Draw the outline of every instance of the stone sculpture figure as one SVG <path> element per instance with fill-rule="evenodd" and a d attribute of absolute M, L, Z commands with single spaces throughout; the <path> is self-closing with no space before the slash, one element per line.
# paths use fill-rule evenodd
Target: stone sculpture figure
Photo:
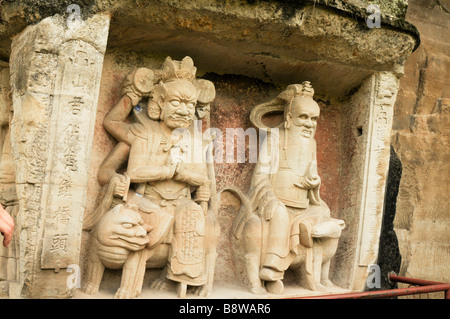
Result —
<path fill-rule="evenodd" d="M 115 298 L 128 298 L 137 296 L 141 291 L 146 268 L 164 268 L 160 279 L 152 286 L 161 288 L 167 280 L 178 283 L 178 295 L 184 297 L 188 285 L 197 287 L 196 293 L 203 296 L 211 294 L 216 254 L 215 248 L 219 231 L 214 215 L 207 205 L 211 196 L 210 181 L 212 177 L 211 170 L 203 159 L 197 163 L 193 158 L 192 148 L 199 145 L 203 150 L 203 143 L 194 133 L 193 121 L 195 117 L 197 103 L 201 105 L 203 112 L 214 97 L 212 84 L 195 78 L 196 69 L 191 58 L 186 57 L 181 61 L 175 61 L 168 57 L 160 70 L 152 70 L 143 68 L 133 71 L 125 80 L 122 98 L 104 119 L 105 129 L 119 142 L 105 160 L 99 171 L 99 180 L 106 190 L 102 201 L 95 211 L 85 222 L 85 229 L 90 229 L 97 224 L 103 214 L 116 202 L 137 205 L 146 229 L 152 229 L 147 233 L 148 242 L 142 250 L 130 251 L 123 266 L 121 287 L 116 294 Z M 95 292 L 99 282 L 97 277 L 91 284 L 90 294 Z M 133 110 L 135 121 L 130 123 L 125 120 Z M 147 96 L 149 98 L 147 106 L 138 103 Z M 124 163 L 128 164 L 123 172 L 119 172 Z"/>
<path fill-rule="evenodd" d="M 324 201 L 320 199 L 319 189 L 321 182 L 317 169 L 315 132 L 320 112 L 319 106 L 313 99 L 313 90 L 308 81 L 300 85 L 291 85 L 274 100 L 254 107 L 251 113 L 251 120 L 255 126 L 268 129 L 262 122 L 263 115 L 275 111 L 283 111 L 284 121 L 277 131 L 269 130 L 266 141 L 260 154 L 268 154 L 271 160 L 263 161 L 261 155 L 253 173 L 247 204 L 242 206 L 233 226 L 233 232 L 236 238 L 244 241 L 246 271 L 252 293 L 259 294 L 267 292 L 282 293 L 284 289 L 283 280 L 285 271 L 290 267 L 296 269 L 301 285 L 312 290 L 323 290 L 332 284 L 328 276 L 331 257 L 336 253 L 338 239 L 344 226 L 344 221 L 330 218 L 330 210 Z"/>
<path fill-rule="evenodd" d="M 99 221 L 93 228 L 91 233 L 92 237 L 92 244 L 89 251 L 88 265 L 89 271 L 88 285 L 85 290 L 92 295 L 97 292 L 99 287 L 103 272 L 105 268 L 116 269 L 121 269 L 127 260 L 131 252 L 141 250 L 148 244 L 149 240 L 147 234 L 149 230 L 147 225 L 145 225 L 135 205 L 128 205 L 118 204 L 112 209 L 105 213 Z"/>
<path fill-rule="evenodd" d="M 0 73 L 0 124 L 1 128 L 0 135 L 1 139 L 0 168 L 0 203 L 11 216 L 16 220 L 19 209 L 18 200 L 16 191 L 15 176 L 11 151 L 11 136 L 10 125 L 12 117 L 12 103 L 10 94 L 9 77 L 9 68 L 4 68 Z M 11 243 L 6 248 L 0 245 L 0 280 L 18 280 L 18 266 L 17 262 L 18 254 L 18 245 L 17 236 L 14 235 Z"/>

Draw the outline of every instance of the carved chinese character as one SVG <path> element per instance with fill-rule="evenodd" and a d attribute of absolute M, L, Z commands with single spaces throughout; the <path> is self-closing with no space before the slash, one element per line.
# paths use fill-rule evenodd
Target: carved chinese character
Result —
<path fill-rule="evenodd" d="M 72 181 L 71 183 L 70 177 L 66 177 L 68 178 L 63 178 L 59 184 L 58 189 L 58 196 L 66 197 L 71 198 L 72 196 L 71 190 L 72 186 Z"/>
<path fill-rule="evenodd" d="M 82 102 L 82 97 L 74 97 L 73 99 L 69 101 L 69 105 L 70 111 L 72 114 L 72 115 L 76 115 L 75 116 L 80 114 L 82 109 L 82 104 L 84 104 L 83 100 Z"/>
<path fill-rule="evenodd" d="M 50 252 L 67 252 L 67 244 L 68 234 L 55 234 L 53 238 L 52 239 L 52 244 L 50 250 Z"/>
<path fill-rule="evenodd" d="M 79 154 L 80 148 L 79 142 L 80 130 L 79 125 L 70 124 L 65 131 L 66 137 L 64 141 L 64 148 L 63 163 L 65 168 L 71 171 L 78 171 L 78 161 L 77 159 Z"/>
<path fill-rule="evenodd" d="M 55 223 L 58 225 L 68 225 L 71 216 L 70 215 L 70 208 L 65 206 L 61 207 L 61 205 L 56 212 L 55 210 L 54 217 Z"/>

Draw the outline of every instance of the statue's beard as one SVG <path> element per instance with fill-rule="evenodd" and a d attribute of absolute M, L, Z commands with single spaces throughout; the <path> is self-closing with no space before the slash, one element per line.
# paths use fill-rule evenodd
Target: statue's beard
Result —
<path fill-rule="evenodd" d="M 302 176 L 308 175 L 315 146 L 314 137 L 314 131 L 312 130 L 311 134 L 301 134 L 299 127 L 293 130 L 289 129 L 285 137 L 285 147 L 289 150 L 287 158 L 289 165 L 296 173 Z"/>

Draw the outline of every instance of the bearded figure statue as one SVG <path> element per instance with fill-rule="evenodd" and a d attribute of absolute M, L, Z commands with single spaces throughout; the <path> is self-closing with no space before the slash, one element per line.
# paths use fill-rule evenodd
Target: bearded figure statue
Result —
<path fill-rule="evenodd" d="M 314 290 L 324 290 L 326 286 L 333 286 L 328 276 L 331 257 L 336 253 L 338 239 L 344 226 L 344 221 L 331 218 L 330 210 L 320 196 L 321 179 L 317 170 L 316 145 L 315 135 L 320 112 L 319 105 L 313 99 L 314 91 L 309 82 L 291 85 L 273 100 L 252 108 L 251 121 L 257 127 L 267 129 L 268 133 L 260 153 L 259 159 L 253 173 L 250 190 L 248 194 L 248 207 L 243 206 L 234 223 L 233 233 L 237 239 L 245 238 L 245 263 L 251 291 L 257 294 L 268 292 L 282 293 L 284 288 L 282 280 L 287 269 L 294 268 L 303 287 Z M 267 128 L 261 120 L 265 114 L 283 111 L 284 122 L 276 128 Z"/>

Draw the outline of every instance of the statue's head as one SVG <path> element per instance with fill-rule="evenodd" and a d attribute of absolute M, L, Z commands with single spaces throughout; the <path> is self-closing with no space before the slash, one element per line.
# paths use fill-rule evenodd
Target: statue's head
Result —
<path fill-rule="evenodd" d="M 179 80 L 177 80 L 161 83 L 155 89 L 156 93 L 154 99 L 161 111 L 160 116 L 160 120 L 164 122 L 165 125 L 171 129 L 184 128 L 188 128 L 195 116 L 195 108 L 197 103 L 198 91 L 192 82 L 183 79 Z"/>
<path fill-rule="evenodd" d="M 116 206 L 104 215 L 97 225 L 97 237 L 100 243 L 106 246 L 113 247 L 118 247 L 133 251 L 136 251 L 144 248 L 149 241 L 146 227 L 135 205 L 121 205 L 116 205 Z"/>
<path fill-rule="evenodd" d="M 195 117 L 195 109 L 199 96 L 199 92 L 194 84 L 196 69 L 191 58 L 187 56 L 180 61 L 173 60 L 168 56 L 160 69 L 156 73 L 160 80 L 158 84 L 154 87 L 152 98 L 148 104 L 147 111 L 150 118 L 154 120 L 159 120 L 163 121 L 165 125 L 171 129 L 183 128 L 187 128 Z"/>
<path fill-rule="evenodd" d="M 285 127 L 296 132 L 301 136 L 307 138 L 314 137 L 317 125 L 317 121 L 320 115 L 320 106 L 312 99 L 313 93 L 312 87 L 309 86 L 309 82 L 303 83 L 302 91 L 295 95 L 285 109 Z"/>

